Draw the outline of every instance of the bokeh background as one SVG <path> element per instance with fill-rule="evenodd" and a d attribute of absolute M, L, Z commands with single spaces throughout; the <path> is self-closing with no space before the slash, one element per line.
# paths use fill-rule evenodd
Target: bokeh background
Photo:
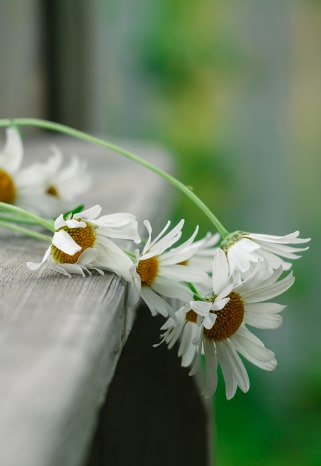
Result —
<path fill-rule="evenodd" d="M 238 392 L 233 400 L 226 401 L 222 379 L 213 401 L 215 424 L 213 431 L 216 461 L 219 466 L 284 466 L 321 465 L 321 313 L 319 296 L 321 283 L 320 258 L 321 94 L 321 2 L 317 0 L 246 0 L 242 2 L 218 0 L 61 0 L 0 0 L 0 117 L 31 116 L 51 119 L 112 138 L 147 140 L 166 148 L 175 160 L 177 175 L 205 201 L 228 229 L 283 234 L 299 229 L 302 236 L 312 238 L 310 250 L 294 266 L 297 283 L 280 301 L 288 306 L 284 313 L 284 324 L 280 329 L 258 334 L 277 355 L 279 366 L 273 373 L 265 373 L 247 364 L 252 386 L 248 395 Z M 210 227 L 206 218 L 189 202 L 178 195 L 173 219 L 186 218 L 186 236 L 199 224 L 204 235 Z"/>

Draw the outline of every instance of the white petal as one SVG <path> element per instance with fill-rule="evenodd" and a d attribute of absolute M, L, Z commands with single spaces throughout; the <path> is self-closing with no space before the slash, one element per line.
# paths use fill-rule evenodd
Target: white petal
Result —
<path fill-rule="evenodd" d="M 222 310 L 229 301 L 231 299 L 228 297 L 226 298 L 216 298 L 214 302 L 211 307 L 211 308 L 213 311 Z"/>
<path fill-rule="evenodd" d="M 205 337 L 203 341 L 206 360 L 206 373 L 204 389 L 204 396 L 208 398 L 212 396 L 216 389 L 217 385 L 217 358 L 214 343 L 213 341 L 206 338 Z"/>
<path fill-rule="evenodd" d="M 169 264 L 178 263 L 188 259 L 195 252 L 192 244 L 198 232 L 199 227 L 197 226 L 189 239 L 177 247 L 171 249 L 167 252 L 163 254 L 162 260 L 164 264 Z"/>
<path fill-rule="evenodd" d="M 163 266 L 162 257 L 159 258 L 160 264 L 160 275 L 165 276 L 170 279 L 178 281 L 190 282 L 195 283 L 201 282 L 207 279 L 208 275 L 204 272 L 201 271 L 197 268 L 192 267 L 183 265 L 169 265 Z"/>
<path fill-rule="evenodd" d="M 162 298 L 150 288 L 143 286 L 141 289 L 141 296 L 150 310 L 153 316 L 160 314 L 167 318 L 170 314 L 174 318 L 174 311 L 172 307 Z"/>
<path fill-rule="evenodd" d="M 201 358 L 203 342 L 203 329 L 195 326 L 197 334 L 198 335 L 194 335 L 193 342 L 194 344 L 198 343 L 197 350 L 189 375 L 194 375 L 200 370 L 201 366 Z"/>
<path fill-rule="evenodd" d="M 191 363 L 193 360 L 196 349 L 194 345 L 192 343 L 192 337 L 193 331 L 192 324 L 188 322 L 187 321 L 183 328 L 178 352 L 178 356 L 183 358 L 182 359 L 181 364 L 183 367 L 188 367 Z"/>
<path fill-rule="evenodd" d="M 216 342 L 216 347 L 218 359 L 222 369 L 222 371 L 226 386 L 226 395 L 227 399 L 231 399 L 234 395 L 238 385 L 243 392 L 247 392 L 249 388 L 249 379 L 243 363 L 237 353 L 232 343 L 228 340 L 225 340 L 221 342 Z"/>
<path fill-rule="evenodd" d="M 133 263 L 124 251 L 112 241 L 105 237 L 97 236 L 94 247 L 98 252 L 96 257 L 92 265 L 110 270 L 122 277 L 127 281 L 131 282 L 133 278 L 132 267 L 133 269 Z"/>
<path fill-rule="evenodd" d="M 294 278 L 292 273 L 289 273 L 284 279 L 280 280 L 275 283 L 270 284 L 267 286 L 264 285 L 258 288 L 241 295 L 241 296 L 245 303 L 251 303 L 264 301 L 275 297 L 281 294 L 291 287 L 294 282 Z"/>
<path fill-rule="evenodd" d="M 208 315 L 212 307 L 212 303 L 207 301 L 190 301 L 191 309 L 201 316 L 205 316 L 204 317 Z"/>
<path fill-rule="evenodd" d="M 274 329 L 279 327 L 282 323 L 282 318 L 280 315 L 276 314 L 268 314 L 252 313 L 248 313 L 245 318 L 244 321 L 248 324 L 257 328 L 264 329 Z"/>
<path fill-rule="evenodd" d="M 152 288 L 160 294 L 168 297 L 173 298 L 179 299 L 186 302 L 192 299 L 193 294 L 191 290 L 187 286 L 183 284 L 169 279 L 165 277 L 158 276 L 152 285 Z"/>
<path fill-rule="evenodd" d="M 233 271 L 235 268 L 243 273 L 247 271 L 250 267 L 251 262 L 257 262 L 258 260 L 256 253 L 256 251 L 249 251 L 245 248 L 243 248 L 240 240 L 235 243 L 229 248 L 227 253 L 228 255 L 228 261 Z"/>
<path fill-rule="evenodd" d="M 52 244 L 58 249 L 71 256 L 78 252 L 82 249 L 65 230 L 58 230 L 60 231 L 54 233 L 52 240 Z"/>
<path fill-rule="evenodd" d="M 229 283 L 229 267 L 227 259 L 225 253 L 222 249 L 218 248 L 214 252 L 213 266 L 212 273 L 213 291 L 214 289 L 215 294 L 219 294 L 224 287 Z"/>
<path fill-rule="evenodd" d="M 97 204 L 90 208 L 82 211 L 78 213 L 73 216 L 75 219 L 79 218 L 91 220 L 92 219 L 96 219 L 99 215 L 101 212 L 102 208 L 101 206 Z"/>
<path fill-rule="evenodd" d="M 81 220 L 77 220 L 72 218 L 73 219 L 69 219 L 65 220 L 65 225 L 69 228 L 85 228 L 87 226 L 86 222 Z"/>
<path fill-rule="evenodd" d="M 177 225 L 162 238 L 160 239 L 161 234 L 160 234 L 151 242 L 150 251 L 153 252 L 153 255 L 159 255 L 163 253 L 166 249 L 171 248 L 173 244 L 179 240 L 182 234 L 182 228 L 184 224 L 184 220 L 181 220 Z"/>
<path fill-rule="evenodd" d="M 46 251 L 41 262 L 40 263 L 28 262 L 27 261 L 27 265 L 29 269 L 34 271 L 39 269 L 46 261 L 50 255 L 51 247 L 50 245 L 49 247 Z"/>
<path fill-rule="evenodd" d="M 304 238 L 298 238 L 298 237 L 300 233 L 298 230 L 294 232 L 287 235 L 280 236 L 274 235 L 263 234 L 249 233 L 251 234 L 247 235 L 255 240 L 258 240 L 264 242 L 284 243 L 291 244 L 298 244 L 305 243 L 311 240 L 309 239 L 311 238 L 302 239 Z"/>
<path fill-rule="evenodd" d="M 251 253 L 254 251 L 259 249 L 261 247 L 255 242 L 245 237 L 240 239 L 239 239 L 237 243 L 243 250 L 249 252 L 247 253 Z"/>
<path fill-rule="evenodd" d="M 146 227 L 148 234 L 148 239 L 147 239 L 141 255 L 142 256 L 149 250 L 151 243 L 152 228 L 150 223 L 148 220 L 144 220 L 144 226 Z M 171 223 L 168 221 L 163 231 L 167 229 Z"/>
<path fill-rule="evenodd" d="M 277 364 L 274 353 L 270 350 L 265 347 L 262 342 L 255 337 L 249 330 L 243 326 L 230 338 L 235 347 L 237 351 L 245 357 L 248 361 L 264 370 L 274 370 Z"/>
<path fill-rule="evenodd" d="M 99 232 L 111 238 L 128 239 L 134 240 L 136 243 L 140 242 L 140 238 L 138 234 L 137 227 L 138 227 L 135 215 L 124 213 L 116 213 L 114 214 L 106 215 L 101 217 L 96 220 L 92 221 L 93 224 L 99 226 Z"/>
<path fill-rule="evenodd" d="M 60 214 L 56 219 L 54 223 L 54 226 L 56 230 L 57 230 L 63 227 L 64 226 L 66 226 L 65 220 L 64 219 L 63 214 Z"/>
<path fill-rule="evenodd" d="M 209 313 L 204 319 L 203 321 L 203 325 L 207 330 L 212 329 L 214 325 L 217 318 L 217 314 L 213 313 Z"/>
<path fill-rule="evenodd" d="M 82 252 L 78 259 L 77 264 L 87 266 L 85 265 L 89 265 L 94 264 L 97 257 L 98 252 L 97 249 L 92 248 L 88 248 Z"/>
<path fill-rule="evenodd" d="M 0 166 L 6 171 L 11 174 L 16 172 L 20 167 L 23 157 L 23 144 L 20 136 L 18 131 L 14 127 L 10 127 L 6 129 L 6 142 L 4 147 L 0 153 Z"/>
<path fill-rule="evenodd" d="M 246 304 L 245 309 L 245 314 L 251 313 L 268 314 L 273 314 L 281 312 L 286 308 L 286 307 L 287 306 L 276 303 L 270 302 L 266 302 L 262 303 L 254 303 Z"/>
<path fill-rule="evenodd" d="M 56 264 L 52 266 L 53 269 L 70 277 L 72 273 L 73 274 L 78 274 L 84 276 L 85 276 L 85 271 L 86 271 L 90 274 L 88 270 L 86 268 L 79 265 L 77 263 L 73 264 L 67 263 L 63 263 L 65 264 Z"/>

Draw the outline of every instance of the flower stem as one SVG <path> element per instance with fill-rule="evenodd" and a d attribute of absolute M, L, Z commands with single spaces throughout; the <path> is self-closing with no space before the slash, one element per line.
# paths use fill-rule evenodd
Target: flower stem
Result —
<path fill-rule="evenodd" d="M 53 222 L 44 219 L 23 209 L 13 205 L 1 202 L 0 203 L 0 211 L 7 212 L 15 215 L 19 217 L 21 223 L 25 219 L 28 221 L 25 223 L 33 223 L 42 226 L 52 232 L 55 232 L 55 230 Z M 4 221 L 5 224 L 11 224 L 7 221 Z M 30 229 L 25 231 L 30 231 L 33 233 Z M 30 236 L 34 236 L 32 233 Z"/>
<path fill-rule="evenodd" d="M 223 240 L 228 235 L 228 231 L 226 229 L 212 212 L 198 196 L 185 185 L 174 177 L 149 162 L 130 152 L 118 146 L 96 137 L 64 125 L 46 120 L 31 118 L 18 118 L 14 119 L 0 119 L 0 127 L 13 126 L 34 126 L 49 130 L 58 132 L 80 139 L 105 147 L 141 165 L 162 177 L 186 195 L 207 217 L 215 227 L 222 237 Z"/>
<path fill-rule="evenodd" d="M 22 224 L 29 225 L 36 225 L 39 223 L 34 221 L 35 220 L 28 219 L 25 217 L 19 216 L 21 217 L 16 216 L 4 215 L 0 215 L 0 220 L 5 222 L 8 223 Z"/>
<path fill-rule="evenodd" d="M 51 239 L 49 236 L 37 232 L 17 225 L 12 223 L 1 220 L 0 221 L 0 227 L 3 227 L 23 234 L 28 236 L 48 242 L 49 241 L 50 243 Z"/>
<path fill-rule="evenodd" d="M 193 298 L 194 300 L 203 301 L 204 299 L 199 293 L 195 286 L 193 285 L 195 284 L 188 282 L 190 283 L 187 283 L 188 286 L 193 293 Z"/>

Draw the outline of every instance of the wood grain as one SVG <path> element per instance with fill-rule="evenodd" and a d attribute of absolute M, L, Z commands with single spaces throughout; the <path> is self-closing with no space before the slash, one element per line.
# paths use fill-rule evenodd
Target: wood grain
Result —
<path fill-rule="evenodd" d="M 98 411 L 105 397 L 121 351 L 133 324 L 136 312 L 126 306 L 126 286 L 121 279 L 110 273 L 85 277 L 74 276 L 70 279 L 50 270 L 45 270 L 39 273 L 30 272 L 26 266 L 26 260 L 39 261 L 47 246 L 39 241 L 2 231 L 0 235 L 0 289 L 1 297 L 0 320 L 0 464 L 7 466 L 70 466 L 82 464 L 96 423 Z M 94 175 L 94 186 L 85 199 L 87 208 L 96 203 L 102 204 L 104 213 L 127 211 L 135 213 L 140 221 L 147 218 L 157 227 L 161 227 L 169 210 L 171 191 L 161 179 L 131 162 L 95 146 L 50 136 L 27 144 L 26 161 L 32 161 L 49 155 L 48 142 L 55 142 L 66 155 L 76 153 L 88 160 L 89 169 Z M 128 142 L 126 145 L 164 168 L 170 168 L 170 159 L 152 146 L 137 146 Z"/>

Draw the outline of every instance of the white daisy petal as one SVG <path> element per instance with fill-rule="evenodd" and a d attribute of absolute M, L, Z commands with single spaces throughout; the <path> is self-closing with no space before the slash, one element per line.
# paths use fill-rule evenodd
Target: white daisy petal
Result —
<path fill-rule="evenodd" d="M 189 375 L 194 375 L 198 372 L 199 372 L 201 365 L 201 358 L 203 342 L 203 331 L 195 326 L 197 329 L 198 336 L 194 336 L 193 342 L 190 344 L 195 344 L 196 340 L 198 341 L 197 351 L 190 369 Z"/>
<path fill-rule="evenodd" d="M 299 231 L 295 231 L 295 232 L 283 236 L 271 235 L 264 234 L 250 233 L 249 236 L 255 240 L 256 240 L 264 242 L 287 244 L 285 243 L 292 244 L 300 244 L 308 242 L 311 238 L 302 239 L 304 238 L 298 238 L 298 237 L 300 233 Z"/>
<path fill-rule="evenodd" d="M 273 370 L 276 366 L 276 362 L 273 351 L 269 350 L 261 343 L 258 345 L 255 339 L 253 339 L 248 335 L 252 335 L 246 328 L 244 332 L 244 326 L 230 338 L 232 342 L 237 351 L 253 364 L 259 367 L 264 370 Z"/>
<path fill-rule="evenodd" d="M 13 127 L 6 128 L 6 142 L 3 148 L 0 152 L 0 167 L 3 167 L 4 170 L 11 174 L 15 173 L 20 167 L 22 162 L 23 156 L 23 144 L 21 138 L 17 129 Z"/>
<path fill-rule="evenodd" d="M 212 274 L 213 289 L 216 294 L 219 294 L 224 287 L 229 284 L 229 268 L 225 253 L 222 249 L 219 248 L 215 250 L 214 255 Z"/>
<path fill-rule="evenodd" d="M 155 281 L 152 285 L 152 288 L 158 293 L 167 297 L 179 299 L 183 301 L 189 301 L 192 297 L 192 293 L 190 289 L 185 285 L 167 278 L 167 277 L 158 276 Z"/>
<path fill-rule="evenodd" d="M 82 211 L 80 213 L 74 214 L 73 218 L 78 219 L 84 219 L 93 220 L 97 218 L 100 215 L 102 208 L 101 206 L 97 204 L 90 208 Z"/>
<path fill-rule="evenodd" d="M 280 327 L 282 323 L 282 318 L 280 315 L 276 314 L 270 314 L 250 313 L 246 313 L 245 322 L 248 324 L 257 328 L 266 329 L 272 329 Z"/>
<path fill-rule="evenodd" d="M 189 282 L 196 283 L 201 282 L 207 279 L 209 277 L 206 273 L 192 267 L 187 266 L 183 265 L 169 265 L 163 266 L 163 262 L 161 261 L 162 272 L 167 278 L 184 282 Z"/>
<path fill-rule="evenodd" d="M 279 295 L 284 292 L 292 286 L 294 282 L 294 277 L 292 273 L 290 273 L 283 279 L 267 286 L 264 285 L 256 289 L 254 289 L 243 294 L 243 296 L 247 303 L 255 302 L 259 301 L 263 301 L 274 298 L 274 297 Z"/>
<path fill-rule="evenodd" d="M 147 305 L 153 315 L 160 314 L 166 317 L 169 315 L 173 316 L 174 312 L 172 308 L 167 301 L 162 298 L 149 287 L 141 287 L 141 296 Z"/>
<path fill-rule="evenodd" d="M 82 249 L 65 230 L 60 230 L 56 232 L 55 232 L 52 239 L 52 244 L 58 249 L 71 256 L 78 252 Z"/>
<path fill-rule="evenodd" d="M 46 251 L 41 262 L 40 263 L 28 262 L 27 263 L 28 268 L 31 270 L 35 271 L 40 269 L 43 264 L 47 261 L 51 251 L 51 245 Z"/>
<path fill-rule="evenodd" d="M 209 340 L 205 338 L 204 341 L 204 350 L 206 358 L 206 374 L 204 388 L 203 387 L 204 396 L 208 398 L 212 396 L 216 389 L 218 380 L 217 375 L 217 363 L 218 363 L 215 349 L 214 342 Z"/>
<path fill-rule="evenodd" d="M 212 303 L 208 301 L 191 301 L 190 303 L 191 309 L 195 311 L 199 315 L 204 317 L 208 315 L 212 307 Z"/>
<path fill-rule="evenodd" d="M 216 347 L 218 359 L 221 365 L 222 370 L 224 379 L 226 384 L 226 395 L 227 399 L 231 399 L 235 395 L 236 386 L 239 386 L 243 392 L 247 392 L 250 385 L 248 375 L 243 364 L 234 347 L 229 340 L 224 340 L 226 341 L 216 343 Z"/>
<path fill-rule="evenodd" d="M 182 359 L 181 364 L 183 367 L 188 367 L 191 363 L 193 360 L 195 353 L 196 349 L 197 348 L 190 344 L 190 343 L 192 339 L 193 327 L 190 323 L 187 322 L 184 326 L 182 331 L 181 334 L 181 339 L 178 352 L 178 356 L 183 358 Z"/>

